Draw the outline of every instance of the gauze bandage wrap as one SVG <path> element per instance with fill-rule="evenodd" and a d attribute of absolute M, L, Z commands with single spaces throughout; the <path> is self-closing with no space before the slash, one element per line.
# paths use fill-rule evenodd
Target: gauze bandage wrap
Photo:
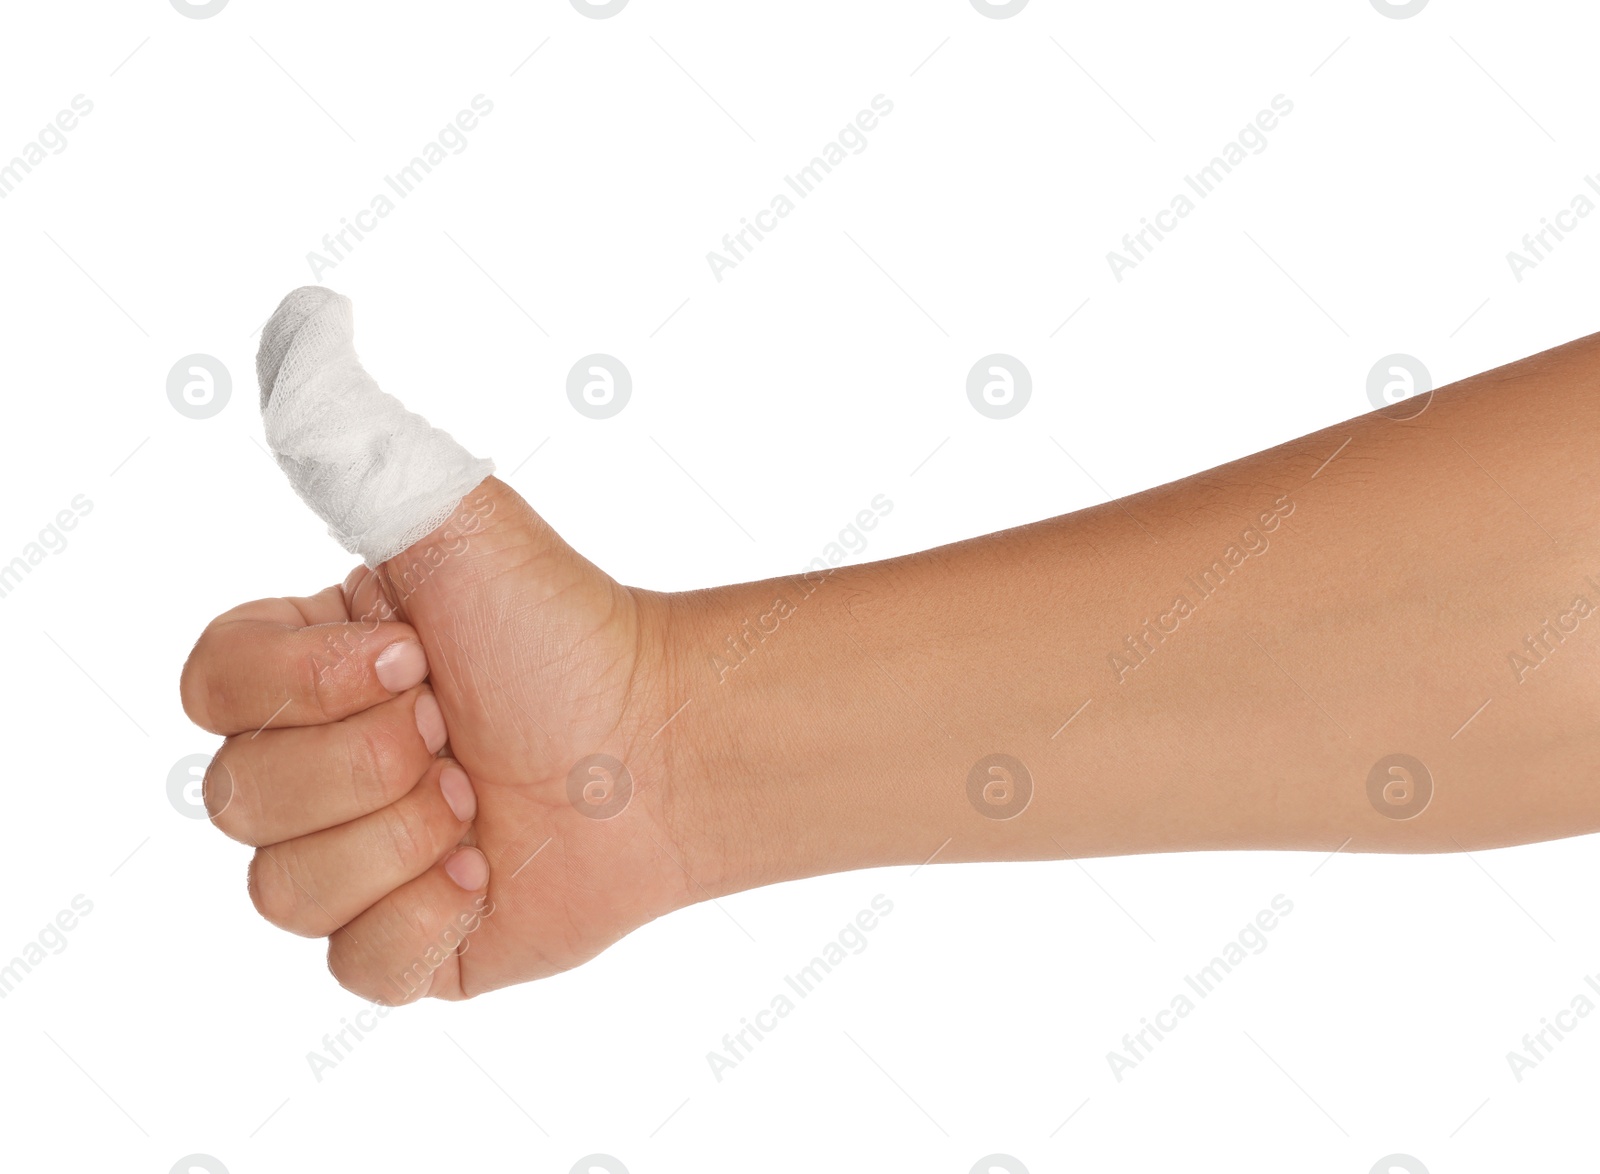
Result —
<path fill-rule="evenodd" d="M 267 443 L 299 496 L 327 523 L 331 534 L 372 568 L 394 556 L 446 522 L 463 498 L 493 472 L 493 462 L 475 458 L 451 437 L 385 394 L 362 368 L 354 350 L 352 305 L 349 299 L 322 287 L 303 287 L 288 294 L 264 328 L 256 362 Z"/>

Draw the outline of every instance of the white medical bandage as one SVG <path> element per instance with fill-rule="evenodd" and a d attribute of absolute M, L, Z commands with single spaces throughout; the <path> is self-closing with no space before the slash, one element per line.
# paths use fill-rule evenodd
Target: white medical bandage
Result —
<path fill-rule="evenodd" d="M 473 457 L 451 437 L 385 394 L 362 368 L 354 350 L 352 302 L 323 287 L 306 286 L 289 293 L 264 327 L 256 362 L 267 443 L 298 494 L 328 525 L 330 533 L 371 568 L 398 554 L 447 521 L 462 499 L 494 471 L 493 462 Z"/>

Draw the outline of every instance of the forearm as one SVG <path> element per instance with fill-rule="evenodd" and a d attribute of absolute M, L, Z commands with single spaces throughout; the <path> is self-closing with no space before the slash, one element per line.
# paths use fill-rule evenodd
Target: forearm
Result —
<path fill-rule="evenodd" d="M 680 720 L 712 799 L 759 842 L 789 845 L 749 881 L 923 859 L 1014 859 L 1220 848 L 1429 851 L 1546 839 L 1600 828 L 1600 741 L 1593 734 L 1600 620 L 1580 614 L 1600 601 L 1600 528 L 1600 335 L 1445 388 L 1417 418 L 1401 422 L 1376 413 L 1167 486 L 1035 525 L 881 563 L 697 594 L 678 601 L 676 657 L 684 693 L 696 699 Z M 1377 762 L 1399 752 L 1422 762 L 1433 796 L 1419 816 L 1369 798 L 1368 777 Z M 1008 819 L 1004 781 L 983 802 L 969 797 L 969 772 L 993 754 L 1020 761 L 1033 790 L 1025 810 Z"/>

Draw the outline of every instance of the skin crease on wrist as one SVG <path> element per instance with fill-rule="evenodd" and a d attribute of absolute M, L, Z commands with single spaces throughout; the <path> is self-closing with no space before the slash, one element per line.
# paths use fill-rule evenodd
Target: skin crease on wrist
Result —
<path fill-rule="evenodd" d="M 1054 519 L 883 562 L 676 595 L 623 587 L 577 554 L 510 488 L 490 477 L 429 537 L 389 561 L 313 598 L 244 604 L 207 627 L 183 672 L 184 707 L 201 726 L 229 736 L 207 777 L 207 804 L 222 831 L 259 848 L 249 874 L 256 909 L 278 926 L 329 938 L 329 966 L 343 986 L 378 1001 L 464 997 L 574 967 L 649 920 L 696 901 L 767 883 L 868 866 L 1227 849 L 1448 853 L 1600 830 L 1600 616 L 1600 374 L 1600 334 L 1180 481 Z M 1394 754 L 1413 766 L 1383 774 Z"/>

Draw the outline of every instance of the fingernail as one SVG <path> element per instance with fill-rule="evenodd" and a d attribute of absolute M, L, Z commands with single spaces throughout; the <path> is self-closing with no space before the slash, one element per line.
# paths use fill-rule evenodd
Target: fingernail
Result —
<path fill-rule="evenodd" d="M 431 692 L 424 692 L 418 696 L 414 711 L 417 728 L 430 753 L 437 753 L 447 742 L 447 731 L 439 705 Z"/>
<path fill-rule="evenodd" d="M 426 656 L 421 646 L 416 641 L 404 640 L 391 644 L 380 653 L 375 662 L 376 674 L 381 684 L 392 693 L 400 693 L 417 685 L 427 676 L 428 668 Z"/>
<path fill-rule="evenodd" d="M 447 767 L 441 772 L 439 780 L 440 789 L 446 802 L 458 820 L 464 822 L 471 821 L 475 814 L 476 808 L 475 792 L 466 773 L 457 767 Z"/>
<path fill-rule="evenodd" d="M 462 848 L 445 862 L 445 870 L 454 882 L 467 891 L 476 891 L 484 886 L 488 878 L 488 864 L 485 856 L 475 848 Z"/>

